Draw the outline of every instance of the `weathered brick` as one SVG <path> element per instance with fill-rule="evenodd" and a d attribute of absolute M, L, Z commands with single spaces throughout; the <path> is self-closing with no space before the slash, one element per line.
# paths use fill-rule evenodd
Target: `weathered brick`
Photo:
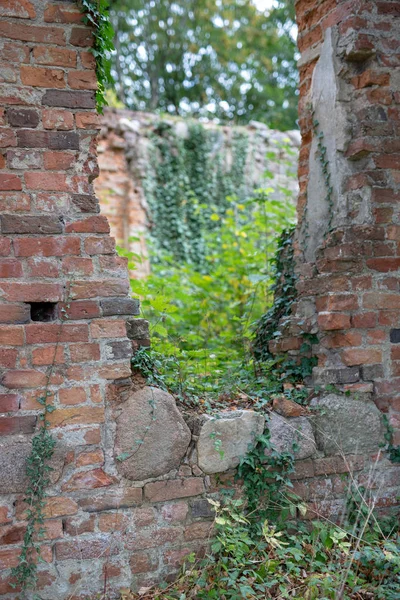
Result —
<path fill-rule="evenodd" d="M 34 19 L 36 16 L 36 12 L 34 6 L 30 0 L 8 0 L 5 2 L 4 0 L 0 4 L 0 17 L 11 17 L 27 19 Z"/>
<path fill-rule="evenodd" d="M 107 218 L 104 216 L 100 215 L 98 216 L 94 216 L 88 217 L 84 219 L 70 223 L 66 227 L 66 233 L 109 233 L 110 230 Z"/>
<path fill-rule="evenodd" d="M 63 224 L 59 217 L 55 216 L 25 216 L 13 215 L 1 215 L 1 228 L 3 233 L 34 234 L 53 234 L 62 233 L 63 229 Z"/>
<path fill-rule="evenodd" d="M 36 150 L 9 150 L 7 153 L 7 157 L 8 167 L 11 169 L 22 169 L 27 170 L 34 169 L 38 169 L 42 168 L 42 154 Z M 10 210 L 10 206 L 8 206 L 6 210 Z"/>
<path fill-rule="evenodd" d="M 39 113 L 36 109 L 14 108 L 8 108 L 6 112 L 7 116 L 8 122 L 12 127 L 24 127 L 35 128 L 38 126 L 40 119 Z"/>
<path fill-rule="evenodd" d="M 68 76 L 68 84 L 70 88 L 80 90 L 97 90 L 97 80 L 96 73 L 91 70 L 86 70 L 82 71 L 76 70 L 78 71 L 69 71 Z"/>
<path fill-rule="evenodd" d="M 22 266 L 21 262 L 17 259 L 11 258 L 0 258 L 0 278 L 8 278 L 23 277 L 23 273 Z"/>
<path fill-rule="evenodd" d="M 142 501 L 142 488 L 138 487 L 131 487 L 108 492 L 103 493 L 100 495 L 96 496 L 92 494 L 90 497 L 83 498 L 78 500 L 79 505 L 84 511 L 91 512 L 99 512 L 107 510 L 111 510 L 129 508 L 139 505 Z"/>
<path fill-rule="evenodd" d="M 70 353 L 72 362 L 76 363 L 96 361 L 100 360 L 100 348 L 99 344 L 95 343 L 88 343 L 84 344 L 70 344 Z"/>
<path fill-rule="evenodd" d="M 5 345 L 18 346 L 22 346 L 24 343 L 24 328 L 20 326 L 12 326 L 2 325 L 0 328 L 0 344 Z M 3 305 L 0 305 L 0 322 L 8 323 L 9 321 L 6 320 L 2 321 L 2 319 L 6 319 L 7 315 L 5 317 L 1 310 Z M 27 318 L 29 319 L 30 310 Z"/>
<path fill-rule="evenodd" d="M 74 132 L 64 132 L 21 130 L 17 131 L 18 147 L 35 148 L 44 148 L 54 150 L 79 150 L 79 135 Z"/>
<path fill-rule="evenodd" d="M 36 87 L 53 88 L 61 89 L 66 87 L 64 71 L 62 69 L 58 69 L 45 67 L 37 67 L 25 65 L 22 65 L 20 69 L 21 80 L 24 85 Z"/>
<path fill-rule="evenodd" d="M 85 389 L 80 387 L 71 387 L 73 388 L 60 389 L 58 393 L 60 403 L 65 405 L 69 405 L 82 404 L 86 402 L 87 398 Z"/>
<path fill-rule="evenodd" d="M 0 548 L 0 569 L 8 569 L 16 567 L 18 565 L 20 553 L 21 552 L 20 548 L 16 548 L 8 549 Z"/>
<path fill-rule="evenodd" d="M 49 415 L 47 416 L 51 427 L 63 427 L 76 424 L 80 425 L 98 423 L 104 423 L 104 409 L 99 407 L 81 407 L 77 408 L 66 408 L 58 409 Z"/>
<path fill-rule="evenodd" d="M 26 389 L 45 386 L 47 382 L 47 377 L 45 373 L 30 369 L 24 370 L 15 370 L 6 372 L 1 379 L 2 385 L 10 389 Z"/>
<path fill-rule="evenodd" d="M 115 254 L 115 240 L 107 235 L 102 237 L 90 237 L 85 239 L 84 244 L 85 252 L 90 255 L 107 254 Z"/>
<path fill-rule="evenodd" d="M 44 164 L 44 168 L 47 170 L 56 170 L 61 171 L 70 169 L 76 165 L 76 154 L 69 152 L 58 152 L 44 152 L 43 158 Z"/>
<path fill-rule="evenodd" d="M 73 236 L 58 236 L 56 237 L 24 238 L 15 238 L 13 242 L 14 250 L 16 256 L 23 256 L 28 257 L 39 256 L 46 257 L 72 255 L 78 255 L 80 252 L 80 238 Z"/>
<path fill-rule="evenodd" d="M 85 27 L 73 27 L 70 36 L 70 44 L 80 47 L 86 48 L 92 46 L 94 42 L 92 29 Z"/>
<path fill-rule="evenodd" d="M 189 479 L 160 481 L 146 484 L 144 488 L 144 491 L 146 499 L 152 502 L 157 502 L 193 496 L 199 495 L 205 492 L 203 479 L 199 478 L 187 478 Z"/>
<path fill-rule="evenodd" d="M 128 516 L 118 512 L 111 513 L 107 512 L 100 515 L 99 520 L 99 530 L 103 532 L 107 532 L 122 531 L 126 530 L 129 522 Z"/>
<path fill-rule="evenodd" d="M 101 280 L 97 281 L 73 281 L 71 284 L 70 294 L 72 299 L 89 299 L 99 297 L 125 296 L 129 291 L 129 286 L 128 281 L 108 280 Z"/>
<path fill-rule="evenodd" d="M 18 411 L 20 402 L 20 396 L 16 394 L 0 394 L 0 413 L 13 412 Z M 2 512 L 0 506 L 0 523 L 2 523 Z"/>
<path fill-rule="evenodd" d="M 60 4 L 58 5 L 48 5 L 45 10 L 44 15 L 44 21 L 51 23 L 81 23 L 82 21 L 83 15 L 77 6 L 65 4 Z"/>
<path fill-rule="evenodd" d="M 132 346 L 130 340 L 125 340 L 118 342 L 110 342 L 106 344 L 105 348 L 107 359 L 117 360 L 124 358 L 130 358 L 132 354 Z"/>
<path fill-rule="evenodd" d="M 92 195 L 88 194 L 71 194 L 71 202 L 74 207 L 80 211 L 84 213 L 95 213 L 100 211 L 99 203 L 96 197 Z"/>
<path fill-rule="evenodd" d="M 87 112 L 79 112 L 75 114 L 76 126 L 81 129 L 88 129 L 95 130 L 100 128 L 100 120 L 98 115 Z"/>
<path fill-rule="evenodd" d="M 21 283 L 20 280 L 12 283 L 4 282 L 0 282 L 0 287 L 6 300 L 12 302 L 57 302 L 61 300 L 63 295 L 63 288 L 61 284 L 45 283 Z"/>
<path fill-rule="evenodd" d="M 67 182 L 66 175 L 65 173 L 49 173 L 27 172 L 25 174 L 25 182 L 28 189 L 33 190 L 58 191 L 68 191 L 70 186 Z"/>
<path fill-rule="evenodd" d="M 74 120 L 73 113 L 69 111 L 65 110 L 57 109 L 44 109 L 42 112 L 42 117 L 43 127 L 46 129 L 69 130 L 74 129 Z"/>
<path fill-rule="evenodd" d="M 66 44 L 65 36 L 65 32 L 62 28 L 54 27 L 43 27 L 32 25 L 18 24 L 4 20 L 3 22 L 0 22 L 0 35 L 12 39 L 28 42 L 35 42 L 58 45 L 62 46 Z"/>
<path fill-rule="evenodd" d="M 31 323 L 25 327 L 27 344 L 59 343 L 76 342 L 88 342 L 88 324 L 76 324 L 62 322 L 64 323 Z"/>
<path fill-rule="evenodd" d="M 79 469 L 79 467 L 90 466 L 98 464 L 104 464 L 104 452 L 100 449 L 96 449 L 82 452 L 77 456 L 76 461 L 76 465 Z"/>
<path fill-rule="evenodd" d="M 80 472 L 73 475 L 62 487 L 63 491 L 87 490 L 100 488 L 104 487 L 108 487 L 116 483 L 117 481 L 116 477 L 106 474 L 101 467 L 93 470 Z M 99 409 L 91 409 L 95 411 Z"/>
<path fill-rule="evenodd" d="M 95 528 L 95 517 L 91 515 L 92 516 L 81 518 L 77 517 L 73 518 L 68 518 L 64 520 L 64 526 L 65 532 L 69 535 L 76 536 L 80 535 L 84 533 L 93 533 Z"/>
<path fill-rule="evenodd" d="M 67 306 L 61 306 L 64 308 L 66 316 L 70 319 L 74 320 L 77 319 L 88 319 L 93 318 L 100 317 L 100 308 L 98 302 L 94 301 L 76 301 L 74 302 L 69 302 Z"/>
<path fill-rule="evenodd" d="M 54 345 L 38 348 L 32 349 L 32 366 L 44 366 L 56 364 L 62 364 L 66 362 L 64 348 L 61 346 Z"/>
<path fill-rule="evenodd" d="M 75 109 L 77 108 L 90 109 L 95 108 L 95 93 L 92 91 L 89 92 L 85 91 L 69 91 L 47 90 L 42 99 L 42 106 L 50 106 Z"/>
<path fill-rule="evenodd" d="M 118 545 L 115 544 L 110 546 L 109 540 L 102 537 L 101 538 L 86 540 L 82 539 L 77 544 L 76 541 L 67 541 L 57 542 L 55 546 L 56 557 L 58 561 L 69 560 L 89 560 L 96 559 L 100 556 L 110 556 L 119 554 L 119 550 Z"/>
<path fill-rule="evenodd" d="M 0 147 L 3 148 L 17 145 L 17 141 L 15 133 L 12 129 L 3 127 L 1 128 L 0 129 Z"/>
<path fill-rule="evenodd" d="M 29 434 L 34 432 L 37 420 L 36 416 L 30 415 L 28 416 L 6 417 L 0 417 L 0 435 L 23 434 Z M 4 384 L 2 384 L 6 387 L 11 387 Z"/>
<path fill-rule="evenodd" d="M 115 338 L 126 337 L 126 324 L 124 320 L 99 319 L 100 320 L 93 321 L 90 325 L 90 330 L 92 338 L 96 339 L 101 338 Z"/>
<path fill-rule="evenodd" d="M 36 46 L 33 50 L 33 58 L 36 63 L 55 66 L 68 67 L 76 67 L 77 61 L 77 55 L 76 51 L 53 47 L 43 46 Z"/>
<path fill-rule="evenodd" d="M 93 261 L 91 258 L 70 256 L 63 259 L 62 262 L 62 271 L 66 274 L 77 276 L 91 275 L 94 269 L 93 265 Z"/>
<path fill-rule="evenodd" d="M 133 552 L 130 557 L 130 564 L 131 570 L 133 574 L 147 573 L 150 572 L 155 571 L 158 567 L 159 562 L 157 557 L 145 552 Z M 191 553 L 187 550 L 187 554 Z"/>
<path fill-rule="evenodd" d="M 337 313 L 330 313 L 326 312 L 318 314 L 318 325 L 322 331 L 327 331 L 345 329 L 350 329 L 350 316 L 345 314 Z"/>
<path fill-rule="evenodd" d="M 125 298 L 110 298 L 110 299 L 101 300 L 100 304 L 102 309 L 103 316 L 128 315 L 140 315 L 140 304 L 137 299 Z M 134 328 L 135 320 L 132 321 Z M 140 337 L 146 337 L 141 335 L 140 335 Z"/>
<path fill-rule="evenodd" d="M 2 174 L 0 172 L 0 190 L 3 191 L 8 190 L 13 191 L 17 191 L 22 190 L 22 183 L 20 177 L 14 174 L 10 174 L 6 173 Z"/>

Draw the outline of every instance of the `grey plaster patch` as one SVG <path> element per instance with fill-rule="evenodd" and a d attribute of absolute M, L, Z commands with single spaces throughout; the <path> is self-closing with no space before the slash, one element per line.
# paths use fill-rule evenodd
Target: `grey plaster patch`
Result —
<path fill-rule="evenodd" d="M 177 408 L 174 398 L 169 394 L 159 389 L 151 387 L 145 387 L 131 394 L 128 400 L 119 407 L 119 415 L 116 420 L 116 430 L 115 453 L 117 469 L 120 474 L 133 481 L 141 481 L 163 475 L 174 469 L 178 468 L 188 448 L 191 438 L 190 431 Z"/>
<path fill-rule="evenodd" d="M 311 457 L 316 451 L 316 443 L 312 426 L 307 417 L 303 417 L 285 418 L 273 412 L 270 415 L 267 425 L 270 432 L 270 439 L 273 449 L 281 453 L 286 452 L 293 453 L 295 457 L 298 460 Z M 293 452 L 293 447 L 294 443 L 296 450 Z M 266 451 L 267 456 L 270 452 Z"/>
<path fill-rule="evenodd" d="M 237 467 L 241 457 L 245 455 L 257 436 L 262 434 L 265 421 L 264 416 L 253 411 L 242 410 L 244 411 L 221 412 L 215 417 L 206 417 L 202 425 L 197 446 L 199 467 L 207 474 L 222 472 Z"/>
<path fill-rule="evenodd" d="M 331 177 L 330 182 L 333 189 L 332 195 L 334 216 L 334 224 L 338 226 L 347 215 L 346 202 L 342 189 L 342 184 L 348 172 L 347 161 L 342 154 L 346 147 L 348 136 L 348 118 L 343 104 L 340 100 L 342 96 L 339 79 L 336 72 L 336 57 L 332 29 L 327 29 L 324 42 L 320 49 L 320 56 L 313 73 L 311 92 L 311 99 L 314 112 L 314 119 L 319 122 L 318 131 L 323 133 L 323 143 L 326 148 L 326 156 Z M 327 186 L 320 161 L 317 138 L 314 134 L 311 147 L 309 166 L 309 176 L 307 192 L 307 210 L 308 234 L 306 248 L 306 260 L 311 262 L 315 260 L 315 251 L 323 242 L 329 220 L 329 206 L 326 200 Z"/>
<path fill-rule="evenodd" d="M 380 412 L 373 401 L 363 401 L 348 397 L 332 394 L 313 399 L 311 406 L 314 410 L 314 415 L 312 419 L 317 446 L 328 455 L 349 454 L 359 454 L 377 451 L 384 440 L 384 430 Z"/>

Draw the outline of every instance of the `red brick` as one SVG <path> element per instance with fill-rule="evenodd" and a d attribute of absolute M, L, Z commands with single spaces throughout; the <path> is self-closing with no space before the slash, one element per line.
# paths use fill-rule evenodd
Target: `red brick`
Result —
<path fill-rule="evenodd" d="M 179 503 L 169 504 L 162 506 L 161 511 L 162 516 L 165 521 L 174 523 L 175 522 L 185 522 L 188 512 L 188 506 L 186 502 L 177 502 Z"/>
<path fill-rule="evenodd" d="M 400 169 L 400 154 L 384 154 L 379 156 L 374 159 L 375 163 L 378 168 L 389 169 Z"/>
<path fill-rule="evenodd" d="M 96 424 L 104 422 L 104 409 L 100 407 L 75 407 L 71 408 L 66 408 L 58 409 L 49 415 L 48 418 L 51 427 L 63 427 L 76 424 L 82 425 L 87 424 Z"/>
<path fill-rule="evenodd" d="M 65 88 L 66 84 L 65 83 L 64 71 L 61 69 L 57 69 L 37 67 L 22 65 L 20 71 L 21 80 L 24 85 L 36 87 L 51 88 L 55 88 L 60 89 Z"/>
<path fill-rule="evenodd" d="M 347 311 L 354 310 L 358 308 L 358 297 L 354 294 L 331 294 L 333 295 L 323 296 L 317 298 L 316 302 L 317 312 L 326 311 Z"/>
<path fill-rule="evenodd" d="M 19 561 L 19 557 L 21 552 L 21 548 L 14 548 L 10 549 L 0 549 L 0 569 L 8 569 L 13 568 L 17 566 Z"/>
<path fill-rule="evenodd" d="M 9 368 L 15 368 L 16 366 L 17 359 L 18 355 L 18 353 L 16 349 L 11 349 L 0 348 L 0 367 Z"/>
<path fill-rule="evenodd" d="M 13 240 L 13 243 L 16 256 L 36 257 L 40 256 L 47 257 L 55 256 L 76 255 L 80 254 L 80 238 L 71 236 L 62 237 L 64 236 L 50 237 L 43 236 L 39 238 L 17 238 Z"/>
<path fill-rule="evenodd" d="M 353 315 L 351 318 L 352 326 L 355 328 L 372 328 L 376 326 L 377 316 L 375 312 L 364 312 L 364 313 Z"/>
<path fill-rule="evenodd" d="M 107 254 L 115 254 L 115 240 L 107 235 L 102 237 L 89 237 L 85 239 L 84 244 L 85 252 L 90 255 Z"/>
<path fill-rule="evenodd" d="M 98 539 L 81 539 L 78 543 L 75 541 L 69 541 L 57 542 L 55 546 L 56 558 L 58 561 L 75 559 L 73 560 L 87 560 L 98 559 L 98 557 L 102 557 L 106 558 L 109 556 L 119 554 L 119 547 L 115 544 L 110 544 L 110 540 L 104 536 Z"/>
<path fill-rule="evenodd" d="M 112 491 L 104 492 L 99 496 L 92 496 L 85 498 L 79 499 L 79 504 L 82 510 L 90 512 L 98 512 L 106 510 L 129 508 L 136 506 L 142 502 L 142 488 L 137 487 L 135 488 L 126 488 Z"/>
<path fill-rule="evenodd" d="M 152 502 L 157 502 L 187 497 L 194 496 L 204 493 L 205 489 L 203 480 L 200 478 L 187 478 L 189 479 L 160 481 L 146 484 L 144 490 L 146 499 Z"/>
<path fill-rule="evenodd" d="M 1 381 L 4 386 L 10 389 L 26 389 L 45 386 L 47 382 L 47 378 L 46 374 L 35 370 L 16 370 L 12 371 L 9 371 L 4 374 Z"/>
<path fill-rule="evenodd" d="M 32 258 L 27 259 L 26 265 L 27 263 L 28 275 L 33 278 L 40 277 L 55 278 L 59 276 L 59 265 L 57 261 L 53 259 L 47 259 L 32 257 Z"/>
<path fill-rule="evenodd" d="M 127 515 L 120 513 L 105 513 L 99 516 L 99 530 L 103 532 L 109 532 L 120 531 L 124 532 L 127 528 L 129 521 Z"/>
<path fill-rule="evenodd" d="M 19 326 L 10 326 L 2 325 L 0 328 L 0 344 L 5 345 L 19 346 L 24 345 L 24 328 Z M 1 306 L 0 309 L 0 322 L 2 321 L 1 314 Z"/>
<path fill-rule="evenodd" d="M 133 552 L 130 557 L 130 564 L 131 570 L 133 574 L 146 573 L 154 571 L 158 568 L 158 559 L 154 556 L 152 556 L 144 552 Z M 187 556 L 190 552 L 190 550 L 185 551 Z M 175 551 L 169 551 L 172 552 L 177 552 Z"/>
<path fill-rule="evenodd" d="M 346 329 L 350 329 L 350 316 L 345 314 L 339 313 L 331 313 L 326 312 L 318 314 L 318 322 L 319 326 L 322 331 Z"/>
<path fill-rule="evenodd" d="M 51 345 L 53 346 L 49 346 L 33 349 L 32 352 L 32 366 L 45 366 L 55 364 L 61 364 L 65 363 L 65 359 L 64 348 L 61 346 Z"/>
<path fill-rule="evenodd" d="M 70 44 L 76 46 L 85 48 L 93 46 L 94 42 L 92 30 L 88 27 L 74 27 L 71 32 L 70 39 Z"/>
<path fill-rule="evenodd" d="M 18 259 L 6 258 L 2 258 L 0 261 L 0 278 L 8 278 L 23 277 L 22 264 Z"/>
<path fill-rule="evenodd" d="M 22 169 L 27 170 L 34 169 L 38 169 L 42 168 L 42 156 L 40 151 L 34 150 L 16 150 L 10 151 L 10 149 L 7 153 L 7 158 L 8 168 L 13 169 Z"/>
<path fill-rule="evenodd" d="M 13 412 L 18 410 L 20 402 L 20 397 L 16 394 L 0 394 L 0 413 Z M 2 523 L 2 507 L 0 507 L 0 523 Z"/>
<path fill-rule="evenodd" d="M 63 491 L 87 490 L 100 488 L 101 487 L 107 487 L 117 482 L 117 479 L 113 476 L 106 474 L 102 469 L 98 468 L 91 471 L 86 471 L 74 474 L 62 487 Z M 96 408 L 91 410 L 97 410 Z"/>
<path fill-rule="evenodd" d="M 84 388 L 78 387 L 71 387 L 73 388 L 60 389 L 58 393 L 60 403 L 66 405 L 70 405 L 81 404 L 85 403 L 87 399 L 86 396 L 86 392 Z"/>
<path fill-rule="evenodd" d="M 327 475 L 333 473 L 344 473 L 362 470 L 364 463 L 364 457 L 356 455 L 346 456 L 347 457 L 336 456 L 314 460 L 315 475 Z"/>
<path fill-rule="evenodd" d="M 78 510 L 78 506 L 76 502 L 70 498 L 62 497 L 50 497 L 45 500 L 44 514 L 44 518 L 46 519 L 76 514 Z"/>
<path fill-rule="evenodd" d="M 96 518 L 93 516 L 91 516 L 87 518 L 78 518 L 80 517 L 66 519 L 64 520 L 65 532 L 69 535 L 77 536 L 86 533 L 90 533 L 94 532 Z"/>
<path fill-rule="evenodd" d="M 400 200 L 400 193 L 396 192 L 392 189 L 378 188 L 372 188 L 372 202 L 383 203 L 397 204 Z"/>
<path fill-rule="evenodd" d="M 66 130 L 70 130 L 74 128 L 74 120 L 73 113 L 69 111 L 60 109 L 43 109 L 42 113 L 42 117 L 43 127 L 46 129 Z"/>
<path fill-rule="evenodd" d="M 67 191 L 70 189 L 68 184 L 66 180 L 66 175 L 63 173 L 46 173 L 27 172 L 25 175 L 25 181 L 28 189 L 36 190 L 55 191 Z"/>
<path fill-rule="evenodd" d="M 126 337 L 126 321 L 124 320 L 101 319 L 95 321 L 90 324 L 90 329 L 92 338 L 96 339 L 101 338 L 115 338 Z"/>
<path fill-rule="evenodd" d="M 181 548 L 183 549 L 166 550 L 163 555 L 164 561 L 167 565 L 170 565 L 176 569 L 180 569 L 185 561 L 192 552 L 193 550 L 189 548 Z M 133 560 L 130 564 L 132 565 Z M 131 568 L 133 569 L 133 565 Z"/>
<path fill-rule="evenodd" d="M 45 10 L 44 15 L 44 21 L 51 23 L 81 23 L 82 21 L 83 15 L 77 6 L 61 4 L 59 5 L 48 5 Z"/>
<path fill-rule="evenodd" d="M 26 434 L 30 434 L 34 432 L 36 424 L 36 417 L 32 415 L 28 416 L 6 417 L 0 417 L 0 435 Z"/>
<path fill-rule="evenodd" d="M 11 240 L 3 237 L 4 238 L 0 238 L 0 256 L 9 256 L 11 252 Z M 2 195 L 0 193 L 0 207 L 2 202 L 1 197 Z"/>
<path fill-rule="evenodd" d="M 129 357 L 125 362 L 117 363 L 107 364 L 99 370 L 99 375 L 104 379 L 110 380 L 121 379 L 127 378 L 131 376 L 131 367 Z"/>
<path fill-rule="evenodd" d="M 44 152 L 44 166 L 46 170 L 55 170 L 60 171 L 67 170 L 73 168 L 76 164 L 76 153 L 60 152 Z"/>
<path fill-rule="evenodd" d="M 89 299 L 99 297 L 103 298 L 108 297 L 126 296 L 129 292 L 129 288 L 128 281 L 120 280 L 102 280 L 98 281 L 71 281 L 70 297 L 73 299 Z"/>
<path fill-rule="evenodd" d="M 2 174 L 0 172 L 0 190 L 22 190 L 22 185 L 20 177 L 14 174 L 10 174 L 6 173 Z"/>
<path fill-rule="evenodd" d="M 55 66 L 68 67 L 76 67 L 77 61 L 77 55 L 76 51 L 58 48 L 43 46 L 36 46 L 33 50 L 33 57 L 36 63 Z"/>
<path fill-rule="evenodd" d="M 93 262 L 91 258 L 80 257 L 76 257 L 70 256 L 62 260 L 62 272 L 71 276 L 78 276 L 91 275 L 94 269 L 93 266 Z"/>
<path fill-rule="evenodd" d="M 370 309 L 400 309 L 400 296 L 396 294 L 389 294 L 377 292 L 372 292 L 364 294 L 363 299 L 363 307 Z"/>
<path fill-rule="evenodd" d="M 382 362 L 382 351 L 369 348 L 368 349 L 358 348 L 353 348 L 351 349 L 347 349 L 342 352 L 342 359 L 345 365 L 352 366 L 366 364 L 374 364 Z"/>
<path fill-rule="evenodd" d="M 99 115 L 88 112 L 78 112 L 75 116 L 76 122 L 76 126 L 81 129 L 89 129 L 94 130 L 100 128 L 100 122 Z"/>
<path fill-rule="evenodd" d="M 30 0 L 3 0 L 0 4 L 0 17 L 11 17 L 27 19 L 34 19 L 36 16 L 36 12 L 34 7 Z"/>
<path fill-rule="evenodd" d="M 58 216 L 42 215 L 43 216 L 29 215 L 4 214 L 0 217 L 2 232 L 5 233 L 30 234 L 55 234 L 62 233 L 63 224 Z"/>
<path fill-rule="evenodd" d="M 80 54 L 82 66 L 87 69 L 95 69 L 96 67 L 96 63 L 94 55 L 91 52 L 81 51 Z"/>
<path fill-rule="evenodd" d="M 373 69 L 368 69 L 361 74 L 353 78 L 351 81 L 354 86 L 359 89 L 374 85 L 383 86 L 388 86 L 390 81 L 390 74 L 372 70 Z"/>
<path fill-rule="evenodd" d="M 370 269 L 381 272 L 386 272 L 397 271 L 400 267 L 400 258 L 388 257 L 380 258 L 370 259 L 365 262 Z"/>
<path fill-rule="evenodd" d="M 100 348 L 99 344 L 93 343 L 88 343 L 86 344 L 71 344 L 70 349 L 71 361 L 75 363 L 87 362 L 96 361 L 100 360 Z"/>
<path fill-rule="evenodd" d="M 28 344 L 38 344 L 70 342 L 88 342 L 88 324 L 79 324 L 67 323 L 63 323 L 33 323 L 26 326 L 26 340 Z"/>
<path fill-rule="evenodd" d="M 104 455 L 102 449 L 97 449 L 90 451 L 86 451 L 79 454 L 76 460 L 76 465 L 79 469 L 79 467 L 90 466 L 98 464 L 104 464 Z"/>
<path fill-rule="evenodd" d="M 11 302 L 57 302 L 61 300 L 63 295 L 63 290 L 61 284 L 35 283 L 22 283 L 18 282 L 10 283 L 0 282 L 0 290 L 2 290 L 5 299 Z"/>
<path fill-rule="evenodd" d="M 73 232 L 80 233 L 109 233 L 110 230 L 107 218 L 104 216 L 100 215 L 98 216 L 94 216 L 71 223 L 66 226 L 66 232 L 69 233 Z"/>
<path fill-rule="evenodd" d="M 97 79 L 95 71 L 89 70 L 82 71 L 76 70 L 78 71 L 69 71 L 68 76 L 68 82 L 69 86 L 73 89 L 84 90 L 97 90 Z"/>
<path fill-rule="evenodd" d="M 100 317 L 100 309 L 99 304 L 95 301 L 79 301 L 75 302 L 71 302 L 66 306 L 62 305 L 61 307 L 65 309 L 65 313 L 68 318 L 74 320 L 95 318 Z"/>

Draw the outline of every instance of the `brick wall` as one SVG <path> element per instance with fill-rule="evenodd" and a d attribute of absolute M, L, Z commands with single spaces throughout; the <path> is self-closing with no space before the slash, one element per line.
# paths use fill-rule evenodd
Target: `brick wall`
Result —
<path fill-rule="evenodd" d="M 313 347 L 319 361 L 313 375 L 313 386 L 333 385 L 343 391 L 349 391 L 368 401 L 372 400 L 387 417 L 393 430 L 393 445 L 400 446 L 400 298 L 399 291 L 400 245 L 400 177 L 400 6 L 398 2 L 385 0 L 297 0 L 296 8 L 299 31 L 298 44 L 300 52 L 300 124 L 302 139 L 299 168 L 300 195 L 298 205 L 299 224 L 296 239 L 298 290 L 299 296 L 288 324 L 282 324 L 283 339 L 270 347 L 276 353 L 287 349 L 292 356 L 298 356 L 298 339 L 305 332 L 317 333 L 320 342 Z M 398 490 L 398 476 L 393 474 L 393 504 Z"/>

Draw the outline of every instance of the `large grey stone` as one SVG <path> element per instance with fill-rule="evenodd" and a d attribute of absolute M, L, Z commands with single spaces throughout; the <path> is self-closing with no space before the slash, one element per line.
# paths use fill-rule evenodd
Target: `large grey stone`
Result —
<path fill-rule="evenodd" d="M 273 412 L 270 415 L 267 425 L 270 433 L 270 439 L 273 449 L 280 453 L 285 452 L 293 453 L 294 457 L 298 460 L 307 458 L 313 455 L 316 451 L 316 444 L 312 426 L 308 418 L 303 416 L 290 418 L 285 418 Z M 267 449 L 266 455 L 270 454 Z M 297 449 L 293 450 L 294 446 Z"/>
<path fill-rule="evenodd" d="M 265 422 L 264 416 L 253 411 L 242 411 L 222 412 L 214 417 L 207 416 L 202 425 L 197 446 L 199 467 L 206 473 L 219 473 L 237 467 L 241 457 L 245 455 L 257 436 L 262 434 Z"/>
<path fill-rule="evenodd" d="M 324 451 L 327 455 L 364 453 L 376 451 L 384 440 L 383 425 L 380 412 L 373 402 L 357 400 L 351 397 L 330 394 L 313 400 L 310 406 L 314 409 L 313 424 L 318 448 Z"/>
<path fill-rule="evenodd" d="M 32 449 L 31 439 L 20 436 L 11 436 L 3 439 L 0 445 L 0 485 L 1 493 L 21 493 L 25 492 L 28 484 L 28 479 L 26 475 L 26 471 L 27 459 L 31 453 Z M 52 459 L 48 463 L 53 469 L 49 474 L 50 481 L 54 484 L 59 480 L 64 466 L 66 450 L 62 444 L 56 445 Z"/>
<path fill-rule="evenodd" d="M 126 402 L 119 407 L 120 413 L 116 420 L 117 425 L 115 447 L 115 452 L 117 468 L 121 475 L 133 481 L 140 481 L 166 474 L 173 469 L 177 469 L 188 448 L 191 437 L 190 431 L 177 408 L 174 398 L 169 394 L 159 389 L 151 387 L 145 387 L 132 394 Z"/>

